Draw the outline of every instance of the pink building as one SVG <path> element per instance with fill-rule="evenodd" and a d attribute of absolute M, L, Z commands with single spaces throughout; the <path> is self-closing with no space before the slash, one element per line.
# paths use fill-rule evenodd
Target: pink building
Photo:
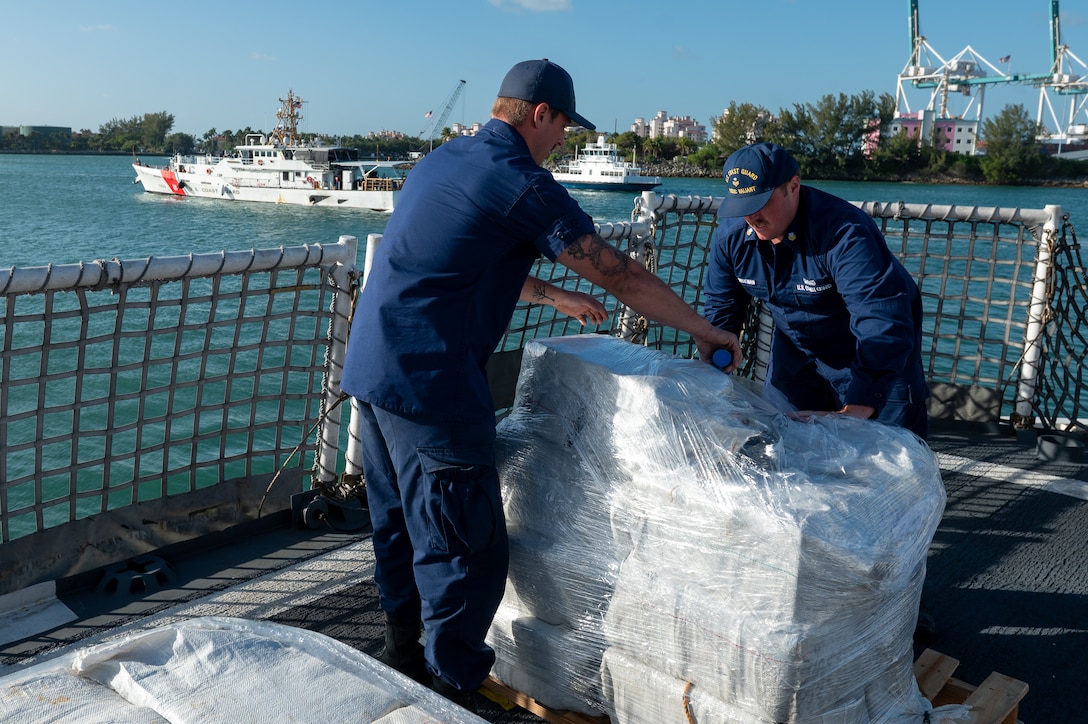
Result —
<path fill-rule="evenodd" d="M 911 138 L 928 138 L 945 151 L 967 155 L 977 155 L 979 122 L 957 118 L 949 118 L 935 119 L 933 111 L 925 110 L 912 114 L 894 117 L 888 133 L 893 136 L 903 131 Z"/>

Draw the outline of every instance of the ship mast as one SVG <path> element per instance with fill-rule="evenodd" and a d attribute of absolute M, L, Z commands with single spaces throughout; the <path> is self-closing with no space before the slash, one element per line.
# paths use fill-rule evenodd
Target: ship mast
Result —
<path fill-rule="evenodd" d="M 281 107 L 276 113 L 277 123 L 271 135 L 273 143 L 285 147 L 295 145 L 298 140 L 298 124 L 302 118 L 301 109 L 304 101 L 293 94 L 293 90 L 289 90 L 286 99 L 280 97 Z"/>

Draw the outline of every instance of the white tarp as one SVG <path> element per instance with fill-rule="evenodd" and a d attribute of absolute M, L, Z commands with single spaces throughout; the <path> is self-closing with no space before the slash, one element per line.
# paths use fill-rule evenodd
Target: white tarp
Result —
<path fill-rule="evenodd" d="M 81 724 L 141 722 L 259 724 L 270 722 L 370 722 L 384 724 L 473 724 L 485 721 L 365 654 L 321 634 L 280 624 L 221 617 L 203 617 L 126 635 L 120 639 L 88 647 L 0 678 L 0 722 L 77 722 Z"/>

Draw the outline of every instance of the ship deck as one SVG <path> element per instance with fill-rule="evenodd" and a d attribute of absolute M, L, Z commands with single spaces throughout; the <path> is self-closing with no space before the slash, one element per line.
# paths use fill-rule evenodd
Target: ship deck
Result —
<path fill-rule="evenodd" d="M 1038 459 L 1033 441 L 993 427 L 960 423 L 936 427 L 929 442 L 939 459 L 947 492 L 947 506 L 930 550 L 922 608 L 933 617 L 937 630 L 930 640 L 916 642 L 916 655 L 928 647 L 961 660 L 956 677 L 977 684 L 994 670 L 1025 682 L 1031 687 L 1018 712 L 1021 722 L 1057 724 L 1080 720 L 1073 705 L 1085 676 L 1084 646 L 1088 637 L 1088 464 Z M 366 531 L 346 532 L 302 527 L 285 511 L 188 545 L 176 546 L 159 552 L 173 574 L 170 579 L 136 594 L 122 586 L 110 593 L 100 591 L 101 570 L 57 582 L 57 596 L 78 618 L 51 630 L 0 647 L 0 675 L 130 631 L 202 616 L 225 616 L 272 621 L 320 632 L 373 656 L 382 648 L 383 625 L 372 578 L 373 554 Z M 492 722 L 537 722 L 542 720 L 524 709 L 480 696 L 481 716 Z"/>

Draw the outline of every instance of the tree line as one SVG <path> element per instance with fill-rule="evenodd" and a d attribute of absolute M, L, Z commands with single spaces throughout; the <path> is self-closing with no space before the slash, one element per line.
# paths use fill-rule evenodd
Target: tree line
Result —
<path fill-rule="evenodd" d="M 974 156 L 945 151 L 942 138 L 912 138 L 902 131 L 895 135 L 889 134 L 895 111 L 895 98 L 866 91 L 856 95 L 828 94 L 815 103 L 796 104 L 775 114 L 756 104 L 731 102 L 722 115 L 711 119 L 711 141 L 701 144 L 686 138 L 644 138 L 630 131 L 609 136 L 623 154 L 636 156 L 642 163 L 671 162 L 673 168 L 690 168 L 691 175 L 717 175 L 728 155 L 745 144 L 770 140 L 788 149 L 797 157 L 803 178 L 854 180 L 902 180 L 1010 184 L 1078 179 L 1085 177 L 1086 164 L 1045 154 L 1040 137 L 1045 130 L 1031 119 L 1023 105 L 1009 105 L 982 123 L 978 141 L 985 154 Z M 199 137 L 173 131 L 174 115 L 164 111 L 125 119 L 111 119 L 95 132 L 85 129 L 66 139 L 53 137 L 36 139 L 10 134 L 0 138 L 0 150 L 31 150 L 81 152 L 121 152 L 153 155 L 203 153 L 218 155 L 244 143 L 247 135 L 263 133 L 248 127 L 234 131 L 210 129 Z M 432 141 L 415 137 L 353 136 L 334 139 L 338 145 L 357 148 L 364 157 L 395 159 L 430 150 Z M 574 157 L 579 148 L 595 140 L 598 132 L 569 133 L 565 145 L 551 160 Z M 448 127 L 432 143 L 441 143 L 454 136 Z M 325 141 L 321 134 L 304 134 L 303 141 Z"/>
<path fill-rule="evenodd" d="M 825 180 L 962 182 L 1007 185 L 1082 180 L 1088 177 L 1088 166 L 1082 161 L 1064 159 L 1044 153 L 1045 129 L 1032 119 L 1023 105 L 1006 105 L 998 114 L 982 122 L 979 135 L 984 154 L 968 155 L 945 150 L 943 136 L 914 138 L 901 129 L 896 135 L 890 133 L 895 113 L 895 98 L 866 91 L 858 95 L 828 94 L 815 103 L 796 104 L 775 114 L 755 104 L 731 102 L 722 116 L 712 118 L 712 141 L 696 147 L 682 139 L 647 139 L 628 131 L 611 139 L 624 154 L 636 154 L 645 162 L 680 159 L 704 174 L 720 174 L 725 160 L 734 150 L 751 143 L 770 141 L 789 149 L 798 161 L 802 177 Z M 575 148 L 596 137 L 588 132 L 568 139 L 563 155 L 573 156 Z"/>

